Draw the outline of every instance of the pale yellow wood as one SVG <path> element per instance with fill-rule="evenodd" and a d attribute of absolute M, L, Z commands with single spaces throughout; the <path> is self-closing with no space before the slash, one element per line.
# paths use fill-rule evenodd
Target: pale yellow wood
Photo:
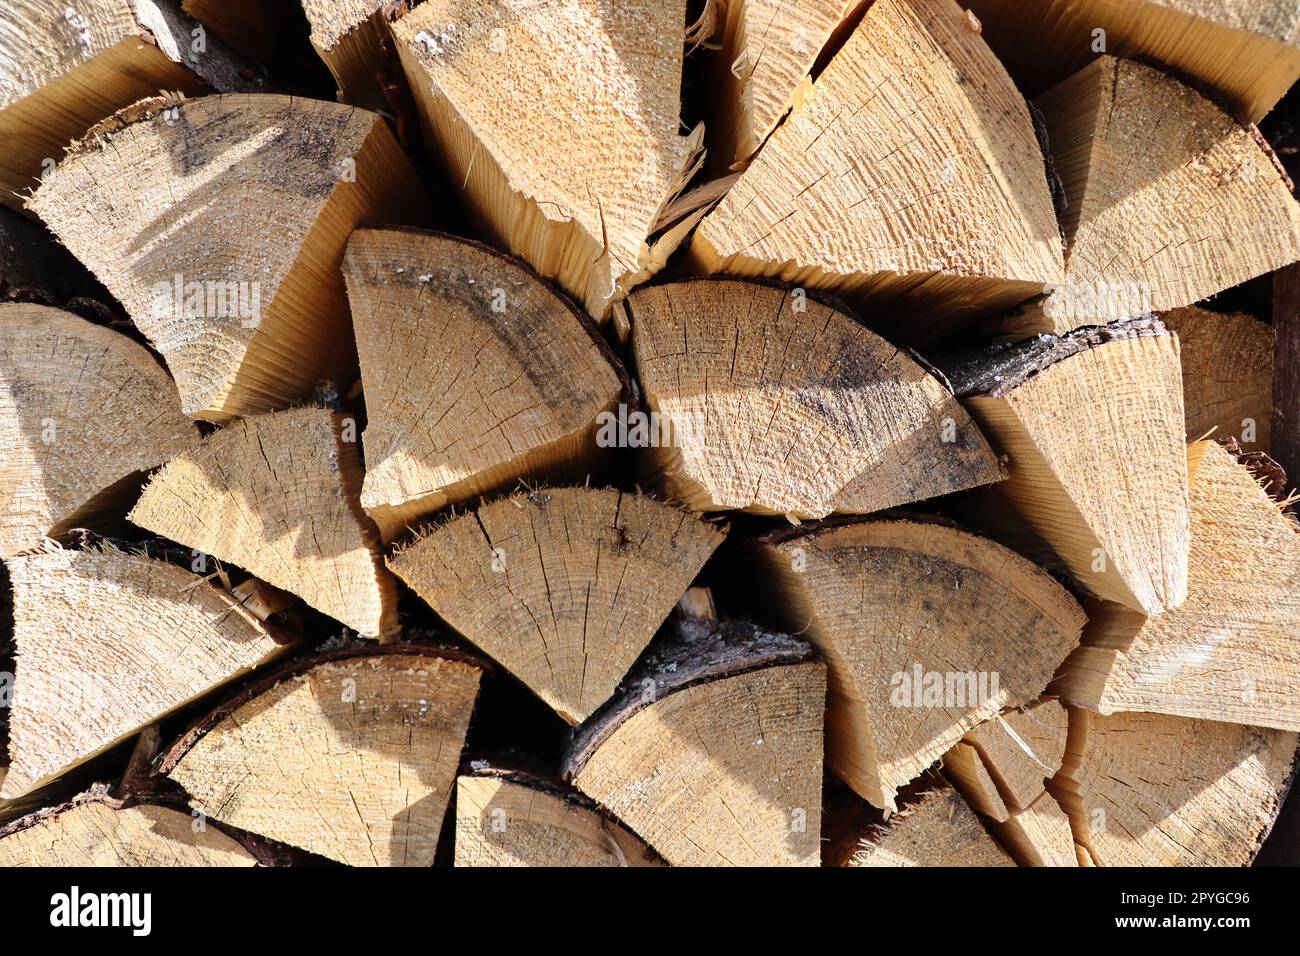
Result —
<path fill-rule="evenodd" d="M 146 557 L 106 548 L 101 551 L 48 550 L 7 560 L 14 596 L 16 661 L 14 697 L 9 729 L 10 766 L 0 796 L 9 800 L 34 790 L 214 688 L 277 657 L 286 649 L 232 597 L 183 568 Z"/>
<path fill-rule="evenodd" d="M 1001 715 L 974 728 L 966 736 L 964 740 L 975 747 L 996 778 L 998 787 L 1008 806 L 1015 810 L 1025 810 L 1044 792 L 1045 780 L 1053 777 L 1060 768 L 1065 751 L 1068 725 L 1066 709 L 1053 698 Z"/>
<path fill-rule="evenodd" d="M 623 401 L 623 381 L 615 359 L 572 305 L 522 264 L 481 245 L 441 234 L 416 230 L 362 229 L 352 235 L 344 263 L 369 418 L 363 439 L 368 467 L 361 501 L 389 541 L 411 523 L 449 503 L 469 501 L 491 490 L 516 487 L 518 479 L 562 475 L 581 481 L 601 464 L 597 418 Z"/>
<path fill-rule="evenodd" d="M 833 512 L 867 513 L 1000 480 L 1002 472 L 986 441 L 947 388 L 916 361 L 858 323 L 851 315 L 790 289 L 737 280 L 700 280 L 647 287 L 634 293 L 626 303 L 644 401 L 656 415 L 644 461 L 650 478 L 673 498 L 701 511 L 735 509 L 816 519 Z"/>
<path fill-rule="evenodd" d="M 300 0 L 310 28 L 310 41 L 336 80 L 341 101 L 379 110 L 388 105 L 378 78 L 383 62 L 382 43 L 392 41 L 384 8 L 394 6 L 385 0 Z"/>
<path fill-rule="evenodd" d="M 448 623 L 517 676 L 571 724 L 586 720 L 612 693 L 724 536 L 715 527 L 669 505 L 612 489 L 552 488 L 505 498 L 442 524 L 393 556 L 389 566 Z"/>
<path fill-rule="evenodd" d="M 323 378 L 339 386 L 354 382 L 356 365 L 340 263 L 348 235 L 362 220 L 401 221 L 426 215 L 427 196 L 380 116 L 340 105 L 277 95 L 209 96 L 172 106 L 161 100 L 138 105 L 104 124 L 72 149 L 28 204 L 115 295 L 165 358 L 177 382 L 186 414 L 215 421 L 284 407 L 310 394 Z"/>
<path fill-rule="evenodd" d="M 1031 805 L 1022 810 L 1012 812 L 1006 822 L 989 822 L 990 830 L 1020 866 L 1041 867 L 1074 867 L 1091 865 L 1084 850 L 1075 843 L 1069 817 L 1051 794 L 1045 791 Z"/>
<path fill-rule="evenodd" d="M 949 788 L 927 790 L 920 797 L 864 836 L 861 846 L 846 865 L 854 867 L 953 867 L 974 868 L 1015 866 L 1014 862 L 981 825 L 979 820 L 955 791 Z"/>
<path fill-rule="evenodd" d="M 478 667 L 430 655 L 394 653 L 323 662 L 290 676 L 226 714 L 167 766 L 168 775 L 187 790 L 195 806 L 216 820 L 355 866 L 430 866 L 479 683 Z"/>
<path fill-rule="evenodd" d="M 215 432 L 201 444 L 176 456 L 153 476 L 128 518 L 139 526 L 244 569 L 367 636 L 389 635 L 396 630 L 396 585 L 385 567 L 378 532 L 360 506 L 361 469 L 356 447 L 356 422 L 321 407 L 308 407 L 241 420 Z"/>
<path fill-rule="evenodd" d="M 981 754 L 975 747 L 963 739 L 956 744 L 944 755 L 942 765 L 943 774 L 961 794 L 971 808 L 993 821 L 1004 822 L 1009 819 L 1009 811 Z"/>
<path fill-rule="evenodd" d="M 122 335 L 61 310 L 33 304 L 0 303 L 0 555 L 8 556 L 37 547 L 42 539 L 101 516 L 123 515 L 129 507 L 144 473 L 198 440 L 197 428 L 182 414 L 175 386 L 163 368 L 146 349 Z"/>

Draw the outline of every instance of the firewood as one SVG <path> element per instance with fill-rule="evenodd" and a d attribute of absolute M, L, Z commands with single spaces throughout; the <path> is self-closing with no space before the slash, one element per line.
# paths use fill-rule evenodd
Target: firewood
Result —
<path fill-rule="evenodd" d="M 10 767 L 0 790 L 0 797 L 11 799 L 34 790 L 133 735 L 138 729 L 282 654 L 287 636 L 263 625 L 228 594 L 183 567 L 105 545 L 101 549 L 81 551 L 53 549 L 11 558 L 6 562 L 13 589 L 17 666 L 9 732 Z"/>
<path fill-rule="evenodd" d="M 194 725 L 164 757 L 158 769 L 185 789 L 197 809 L 224 823 L 352 865 L 428 866 L 431 862 L 482 672 L 475 664 L 414 644 L 389 647 L 339 651 L 301 660 L 240 692 Z"/>
<path fill-rule="evenodd" d="M 628 401 L 626 373 L 586 318 L 523 264 L 476 243 L 420 230 L 361 229 L 352 236 L 344 263 L 369 416 L 364 442 L 368 467 L 361 501 L 389 541 L 415 520 L 444 506 L 514 485 L 519 478 L 568 477 L 582 482 L 609 454 L 598 446 L 600 416 Z"/>
<path fill-rule="evenodd" d="M 375 110 L 384 109 L 388 104 L 379 79 L 385 41 L 392 42 L 383 8 L 391 5 L 388 0 L 301 0 L 310 28 L 310 42 L 335 79 L 340 101 Z"/>
<path fill-rule="evenodd" d="M 573 295 L 595 319 L 605 317 L 613 303 L 664 263 L 667 251 L 647 245 L 665 207 L 682 191 L 698 163 L 703 129 L 680 136 L 681 82 L 686 0 L 622 3 L 600 0 L 539 4 L 523 15 L 509 0 L 486 0 L 469 8 L 452 0 L 425 0 L 392 25 L 398 52 L 417 105 L 425 138 L 446 165 L 450 179 L 461 188 L 473 218 L 498 245 L 519 256 Z"/>
<path fill-rule="evenodd" d="M 1067 204 L 1062 223 L 1068 239 L 1064 280 L 1045 300 L 1005 323 L 1012 330 L 1057 332 L 1190 305 L 1237 284 L 1300 259 L 1300 211 L 1288 179 L 1269 146 L 1253 127 L 1243 127 L 1199 93 L 1150 66 L 1105 56 L 1037 99 L 1045 120 L 1056 171 L 1060 174 Z"/>
<path fill-rule="evenodd" d="M 1242 2 L 1231 0 L 966 0 L 966 5 L 979 17 L 985 37 L 1028 96 L 1034 96 L 1085 66 L 1090 58 L 1107 52 L 1132 59 L 1155 60 L 1192 82 L 1210 88 L 1247 122 L 1258 122 L 1300 76 L 1300 14 L 1288 3 Z"/>
<path fill-rule="evenodd" d="M 1076 840 L 1085 847 L 1095 866 L 1240 866 L 1249 863 L 1268 832 L 1293 773 L 1298 737 L 1293 732 L 1153 714 L 1125 713 L 1103 716 L 1071 709 L 1070 745 L 1055 791 L 1071 817 Z"/>
<path fill-rule="evenodd" d="M 818 865 L 821 812 L 822 728 L 826 671 L 804 642 L 741 622 L 714 622 L 686 619 L 675 622 L 675 639 L 660 644 L 625 681 L 623 691 L 576 731 L 563 771 L 577 788 L 613 812 L 672 865 Z M 690 794 L 689 806 L 680 806 L 684 794 Z"/>
<path fill-rule="evenodd" d="M 11 209 L 0 205 L 0 295 L 8 299 L 66 304 L 70 299 L 87 297 L 106 302 L 110 297 L 94 278 L 42 225 Z"/>
<path fill-rule="evenodd" d="M 1300 703 L 1295 692 L 1300 683 L 1300 527 L 1280 510 L 1247 469 L 1215 442 L 1195 444 L 1190 453 L 1199 459 L 1191 489 L 1191 536 L 1187 600 L 1178 608 L 1150 618 L 1111 604 L 1092 609 L 1083 645 L 1065 664 L 1057 688 L 1068 701 L 1107 714 L 1123 711 L 1146 711 L 1300 731 Z"/>
<path fill-rule="evenodd" d="M 457 777 L 455 860 L 456 867 L 642 867 L 663 865 L 640 839 L 572 788 L 521 773 L 485 770 Z"/>
<path fill-rule="evenodd" d="M 146 473 L 198 439 L 196 427 L 182 414 L 171 377 L 147 350 L 124 336 L 61 310 L 33 304 L 0 303 L 0 490 L 0 555 L 8 556 L 37 547 L 45 537 L 57 537 L 65 530 L 106 516 L 125 515 Z"/>
<path fill-rule="evenodd" d="M 1060 337 L 1046 336 L 985 350 L 944 365 L 955 390 L 994 447 L 1010 457 L 1010 476 L 996 491 L 1014 510 L 1015 519 L 1041 537 L 1080 584 L 1098 596 L 1153 616 L 1181 604 L 1186 595 L 1189 514 L 1178 340 L 1157 321 L 1145 318 L 1102 328 L 1082 329 Z"/>
<path fill-rule="evenodd" d="M 1292 265 L 1275 274 L 1273 285 L 1274 378 L 1273 387 L 1273 411 L 1269 433 L 1270 441 L 1269 452 L 1292 478 L 1292 488 L 1300 478 L 1300 265 Z"/>
<path fill-rule="evenodd" d="M 856 303 L 891 306 L 875 317 L 910 338 L 931 338 L 973 314 L 1008 308 L 1032 297 L 1063 276 L 1061 241 L 1033 124 L 1022 98 L 955 0 L 877 0 L 801 103 L 773 134 L 725 198 L 700 224 L 690 250 L 694 263 L 705 271 L 777 277 L 802 285 L 832 290 Z"/>
<path fill-rule="evenodd" d="M 1084 614 L 1065 589 L 1028 561 L 988 539 L 934 521 L 878 520 L 772 534 L 757 543 L 754 555 L 772 588 L 769 598 L 781 624 L 807 636 L 828 661 L 831 693 L 828 716 L 827 762 L 830 769 L 876 807 L 896 811 L 895 793 L 943 754 L 970 729 L 1004 709 L 1036 698 L 1061 662 L 1078 645 Z"/>
<path fill-rule="evenodd" d="M 276 95 L 206 97 L 177 103 L 162 99 L 139 103 L 98 126 L 75 145 L 28 203 L 72 252 L 91 267 L 163 355 L 178 385 L 186 414 L 214 421 L 282 408 L 309 395 L 323 378 L 338 383 L 356 380 L 345 290 L 338 268 L 349 233 L 363 219 L 398 221 L 426 215 L 426 195 L 383 121 L 374 114 L 341 105 Z"/>
<path fill-rule="evenodd" d="M 584 720 L 608 699 L 724 535 L 712 526 L 667 504 L 612 489 L 554 488 L 504 498 L 440 525 L 396 553 L 389 565 L 440 617 L 520 679 L 571 725 Z"/>
<path fill-rule="evenodd" d="M 979 820 L 955 791 L 948 787 L 935 786 L 923 792 L 882 823 L 873 824 L 863 831 L 851 856 L 840 865 L 856 867 L 1010 867 L 1016 864 L 982 826 Z"/>
<path fill-rule="evenodd" d="M 355 421 L 327 409 L 311 406 L 242 420 L 215 432 L 200 444 L 177 455 L 153 476 L 128 518 L 141 527 L 246 570 L 366 636 L 388 635 L 396 631 L 396 585 L 384 566 L 378 531 L 359 505 L 362 475 L 355 442 Z"/>
<path fill-rule="evenodd" d="M 1187 437 L 1193 441 L 1211 434 L 1217 440 L 1233 438 L 1247 451 L 1268 451 L 1273 387 L 1273 331 L 1268 325 L 1245 313 L 1216 313 L 1192 306 L 1162 314 L 1162 322 L 1179 336 Z"/>
<path fill-rule="evenodd" d="M 815 519 L 833 512 L 867 513 L 1000 480 L 1002 473 L 985 440 L 947 388 L 919 362 L 860 325 L 851 315 L 796 290 L 739 280 L 695 280 L 639 289 L 625 303 L 645 400 L 656 417 L 643 453 L 649 479 L 695 510 L 737 509 Z"/>

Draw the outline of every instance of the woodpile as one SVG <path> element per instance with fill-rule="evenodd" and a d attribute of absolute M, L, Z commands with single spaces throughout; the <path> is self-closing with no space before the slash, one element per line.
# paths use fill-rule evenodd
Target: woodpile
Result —
<path fill-rule="evenodd" d="M 1300 157 L 1300 6 L 1244 0 L 404 0 L 15 0 L 0 23 L 0 866 L 913 867 L 1239 866 L 1300 857 L 1300 806 L 1287 803 L 1300 737 L 1300 212 L 1289 167 Z"/>

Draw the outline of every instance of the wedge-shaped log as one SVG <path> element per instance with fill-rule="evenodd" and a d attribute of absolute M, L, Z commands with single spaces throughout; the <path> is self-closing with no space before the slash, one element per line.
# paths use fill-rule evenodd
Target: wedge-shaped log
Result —
<path fill-rule="evenodd" d="M 1249 864 L 1271 828 L 1293 773 L 1298 737 L 1292 732 L 1154 714 L 1120 713 L 1105 717 L 1072 708 L 1069 748 L 1064 765 L 1052 788 L 1069 813 L 1077 842 L 1084 846 L 1093 864 L 1111 866 L 1238 866 Z"/>
<path fill-rule="evenodd" d="M 1258 484 L 1250 472 L 1217 443 L 1200 442 L 1190 448 L 1196 463 L 1191 493 L 1192 521 L 1187 600 L 1177 609 L 1149 618 L 1116 605 L 1100 605 L 1091 611 L 1084 643 L 1063 667 L 1057 688 L 1068 701 L 1107 714 L 1119 711 L 1153 712 L 1300 731 L 1300 531 Z"/>
<path fill-rule="evenodd" d="M 886 820 L 868 825 L 860 834 L 857 845 L 847 860 L 833 864 L 854 867 L 959 867 L 966 868 L 1011 867 L 1016 864 L 983 827 L 979 819 L 952 787 L 937 785 L 923 790 Z"/>
<path fill-rule="evenodd" d="M 446 522 L 395 555 L 389 566 L 445 620 L 525 683 L 569 723 L 585 721 L 611 695 L 724 535 L 713 526 L 667 504 L 612 489 L 554 488 L 502 499 Z"/>
<path fill-rule="evenodd" d="M 388 105 L 380 79 L 385 60 L 383 45 L 391 40 L 384 8 L 390 6 L 386 0 L 302 0 L 302 7 L 310 26 L 310 42 L 335 79 L 340 101 L 373 109 L 383 109 Z"/>
<path fill-rule="evenodd" d="M 8 556 L 37 547 L 46 536 L 57 537 L 63 530 L 109 516 L 121 517 L 129 508 L 146 472 L 198 440 L 197 428 L 182 414 L 174 383 L 148 350 L 122 335 L 61 310 L 33 304 L 0 303 L 0 555 Z"/>
<path fill-rule="evenodd" d="M 427 215 L 428 197 L 380 116 L 346 106 L 278 95 L 206 97 L 177 104 L 164 100 L 143 101 L 102 123 L 72 148 L 28 204 L 105 284 L 167 360 L 187 414 L 216 421 L 284 407 L 310 394 L 323 378 L 338 384 L 354 382 L 356 365 L 340 263 L 348 235 L 361 220 L 402 221 Z"/>
<path fill-rule="evenodd" d="M 417 104 L 426 140 L 448 166 L 452 181 L 461 184 L 472 215 L 495 240 L 571 293 L 593 317 L 604 318 L 611 305 L 663 264 L 667 251 L 647 244 L 669 202 L 683 189 L 697 165 L 702 127 L 686 138 L 679 134 L 686 0 L 627 3 L 599 0 L 541 4 L 522 15 L 510 0 L 490 0 L 468 7 L 454 0 L 426 0 L 393 25 L 398 53 Z"/>
<path fill-rule="evenodd" d="M 232 596 L 177 565 L 105 547 L 101 550 L 49 550 L 9 559 L 7 565 L 14 592 L 15 684 L 9 731 L 10 766 L 0 791 L 0 798 L 11 799 L 36 789 L 132 735 L 142 727 L 278 656 L 284 649 L 276 635 L 245 610 Z"/>
<path fill-rule="evenodd" d="M 597 418 L 624 400 L 626 374 L 588 320 L 523 264 L 476 243 L 422 230 L 362 229 L 353 234 L 344 263 L 369 416 L 364 438 L 367 466 L 362 502 L 389 541 L 411 522 L 438 509 L 515 483 L 519 479 L 563 474 L 581 480 L 601 465 Z"/>
<path fill-rule="evenodd" d="M 102 793 L 91 793 L 60 806 L 29 815 L 0 830 L 0 867 L 235 867 L 254 866 L 258 862 L 246 848 L 213 826 L 196 828 L 194 816 L 183 810 L 153 803 L 125 803 Z"/>
<path fill-rule="evenodd" d="M 678 632 L 658 647 L 626 681 L 624 691 L 578 730 L 565 763 L 565 775 L 582 791 L 614 813 L 672 865 L 818 866 L 821 810 L 823 716 L 826 685 L 825 665 L 811 658 L 808 644 L 740 622 L 717 623 L 689 619 L 673 623 Z"/>
<path fill-rule="evenodd" d="M 457 778 L 455 861 L 456 867 L 638 867 L 663 865 L 641 840 L 577 791 L 558 783 L 516 772 L 485 770 Z"/>
<path fill-rule="evenodd" d="M 782 624 L 807 636 L 828 661 L 831 692 L 828 717 L 827 764 L 860 795 L 881 809 L 896 810 L 895 794 L 973 728 L 1006 707 L 1019 706 L 1037 697 L 1061 662 L 1077 646 L 1085 618 L 1064 587 L 1031 563 L 991 540 L 929 520 L 884 520 L 830 525 L 809 531 L 772 534 L 756 543 L 754 553 L 773 588 L 767 598 Z"/>
<path fill-rule="evenodd" d="M 1145 319 L 990 348 L 945 366 L 954 389 L 996 450 L 1010 457 L 1010 477 L 996 488 L 996 495 L 1015 509 L 1015 517 L 1044 541 L 1079 583 L 1100 597 L 1152 615 L 1180 605 L 1186 596 L 1188 529 L 1187 465 L 1178 342 L 1157 320 Z"/>
<path fill-rule="evenodd" d="M 1045 118 L 1055 167 L 1060 175 L 1067 203 L 1062 222 L 1068 241 L 1063 285 L 1007 322 L 1009 330 L 1057 332 L 1190 305 L 1227 288 L 1300 259 L 1300 211 L 1283 168 L 1264 139 L 1251 127 L 1244 127 L 1192 89 L 1151 66 L 1105 56 L 1036 100 Z"/>
<path fill-rule="evenodd" d="M 1233 438 L 1247 451 L 1268 451 L 1273 399 L 1273 330 L 1269 325 L 1245 313 L 1215 313 L 1193 306 L 1161 314 L 1162 322 L 1179 336 L 1187 439 L 1194 441 L 1204 437 L 1212 431 L 1214 440 Z"/>
<path fill-rule="evenodd" d="M 644 398 L 654 415 L 643 461 L 651 479 L 675 499 L 701 511 L 736 509 L 817 519 L 833 512 L 867 513 L 1000 480 L 1002 473 L 990 447 L 948 389 L 925 367 L 859 324 L 851 315 L 794 290 L 742 280 L 693 280 L 639 289 L 626 303 Z"/>
<path fill-rule="evenodd" d="M 396 585 L 384 566 L 378 531 L 358 504 L 362 475 L 355 442 L 355 422 L 327 409 L 310 406 L 239 421 L 215 432 L 196 447 L 179 454 L 155 474 L 128 517 L 137 525 L 245 570 L 367 636 L 388 635 L 396 629 Z"/>
<path fill-rule="evenodd" d="M 1023 99 L 954 0 L 878 0 L 816 81 L 801 105 L 775 131 L 741 178 L 697 229 L 690 253 L 705 271 L 778 277 L 802 285 L 830 289 L 856 303 L 895 305 L 891 330 L 912 339 L 929 339 L 974 313 L 1010 308 L 1063 278 L 1061 239 L 1031 118 Z"/>
<path fill-rule="evenodd" d="M 1028 96 L 1034 96 L 1077 71 L 1100 52 L 1160 63 L 1197 85 L 1211 90 L 1246 121 L 1258 122 L 1300 77 L 1300 12 L 1292 4 L 1238 0 L 967 0 L 966 5 L 979 17 L 984 36 Z"/>
<path fill-rule="evenodd" d="M 430 866 L 482 672 L 477 666 L 421 646 L 406 644 L 334 652 L 300 661 L 241 692 L 193 726 L 163 758 L 159 769 L 187 790 L 195 807 L 217 820 L 350 865 L 369 866 Z"/>

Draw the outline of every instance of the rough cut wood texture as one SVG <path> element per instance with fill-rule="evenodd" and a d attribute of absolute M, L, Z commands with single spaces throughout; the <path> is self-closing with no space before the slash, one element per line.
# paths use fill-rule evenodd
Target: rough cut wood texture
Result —
<path fill-rule="evenodd" d="M 720 204 L 701 222 L 690 251 L 696 265 L 707 271 L 778 277 L 895 310 L 874 317 L 910 339 L 929 338 L 974 313 L 1014 306 L 1062 279 L 1061 242 L 1034 129 L 1025 102 L 954 0 L 878 0 L 812 87 L 803 102 L 777 130 Z"/>
<path fill-rule="evenodd" d="M 179 388 L 185 413 L 215 421 L 284 407 L 310 394 L 323 378 L 338 386 L 355 380 L 355 361 L 340 262 L 349 233 L 361 220 L 402 221 L 427 211 L 427 196 L 383 121 L 377 115 L 336 104 L 277 95 L 205 97 L 175 105 L 164 99 L 138 104 L 99 126 L 73 147 L 28 205 L 105 284 L 166 359 Z"/>
<path fill-rule="evenodd" d="M 601 464 L 597 416 L 625 401 L 623 369 L 583 315 L 521 263 L 476 243 L 422 230 L 362 229 L 353 234 L 344 263 L 369 416 L 364 440 L 368 468 L 361 501 L 389 541 L 420 516 L 496 489 L 514 486 L 519 478 L 564 474 L 581 481 Z"/>
<path fill-rule="evenodd" d="M 1249 472 L 1218 444 L 1206 442 L 1193 446 L 1192 454 L 1200 459 L 1191 489 L 1191 538 L 1187 599 L 1180 607 L 1152 619 L 1113 605 L 1099 606 L 1091 613 L 1084 644 L 1064 666 L 1058 690 L 1071 702 L 1109 714 L 1119 711 L 1148 711 L 1300 731 L 1300 702 L 1295 691 L 1300 684 L 1300 527 L 1282 512 Z"/>
<path fill-rule="evenodd" d="M 1008 867 L 1016 865 L 981 825 L 979 820 L 955 791 L 949 788 L 934 788 L 926 791 L 883 824 L 871 827 L 861 838 L 861 845 L 845 865 L 853 867 Z"/>
<path fill-rule="evenodd" d="M 774 535 L 757 544 L 756 556 L 774 588 L 768 597 L 782 624 L 810 639 L 828 661 L 831 692 L 828 717 L 827 764 L 860 795 L 881 809 L 896 810 L 895 794 L 976 725 L 1009 706 L 1019 706 L 1037 697 L 1056 669 L 1078 643 L 1084 614 L 1066 591 L 1042 570 L 992 541 L 939 523 L 892 520 L 833 525 L 809 532 Z"/>
<path fill-rule="evenodd" d="M 469 7 L 454 0 L 426 0 L 393 25 L 399 54 L 418 108 L 426 140 L 462 189 L 473 216 L 495 240 L 571 293 L 593 317 L 604 317 L 611 305 L 662 265 L 667 251 L 651 249 L 647 243 L 664 209 L 686 183 L 694 167 L 703 129 L 679 135 L 686 0 L 582 0 L 534 5 L 523 16 L 510 0 L 487 0 Z"/>
<path fill-rule="evenodd" d="M 389 106 L 377 74 L 383 62 L 382 46 L 386 40 L 391 41 L 386 19 L 381 11 L 390 4 L 385 0 L 302 0 L 302 7 L 310 26 L 310 42 L 337 82 L 340 101 L 377 110 Z"/>
<path fill-rule="evenodd" d="M 173 381 L 147 350 L 124 336 L 57 309 L 32 304 L 0 303 L 0 555 L 9 556 L 38 546 L 45 536 L 56 537 L 65 529 L 87 523 L 102 515 L 122 515 L 129 507 L 144 473 L 198 440 L 198 431 L 182 413 Z"/>
<path fill-rule="evenodd" d="M 431 864 L 479 682 L 480 669 L 467 663 L 395 646 L 395 653 L 300 661 L 270 686 L 252 687 L 203 720 L 164 759 L 160 768 L 187 791 L 195 806 L 217 820 L 354 866 L 426 866 Z"/>
<path fill-rule="evenodd" d="M 440 617 L 513 673 L 571 724 L 585 720 L 611 694 L 723 537 L 715 527 L 669 505 L 612 489 L 554 488 L 505 498 L 442 524 L 396 554 L 389 565 Z"/>
<path fill-rule="evenodd" d="M 355 422 L 325 408 L 309 407 L 242 420 L 217 431 L 198 446 L 175 457 L 155 474 L 128 517 L 139 526 L 246 570 L 278 588 L 297 595 L 313 607 L 367 636 L 391 634 L 396 628 L 396 586 L 384 565 L 377 528 L 361 509 L 359 499 L 362 476 L 355 441 Z"/>
<path fill-rule="evenodd" d="M 947 388 L 909 353 L 902 352 L 859 324 L 851 315 L 790 289 L 739 280 L 697 280 L 638 289 L 625 303 L 646 405 L 659 417 L 642 461 L 650 479 L 695 510 L 738 509 L 816 519 L 833 512 L 867 513 L 1000 480 L 1001 471 L 985 440 Z"/>
<path fill-rule="evenodd" d="M 8 800 L 25 794 L 129 737 L 143 727 L 223 683 L 273 659 L 284 650 L 269 631 L 228 595 L 182 567 L 105 547 L 103 551 L 49 551 L 13 558 L 6 562 L 14 593 L 16 683 L 9 727 L 9 769 L 0 796 Z"/>

